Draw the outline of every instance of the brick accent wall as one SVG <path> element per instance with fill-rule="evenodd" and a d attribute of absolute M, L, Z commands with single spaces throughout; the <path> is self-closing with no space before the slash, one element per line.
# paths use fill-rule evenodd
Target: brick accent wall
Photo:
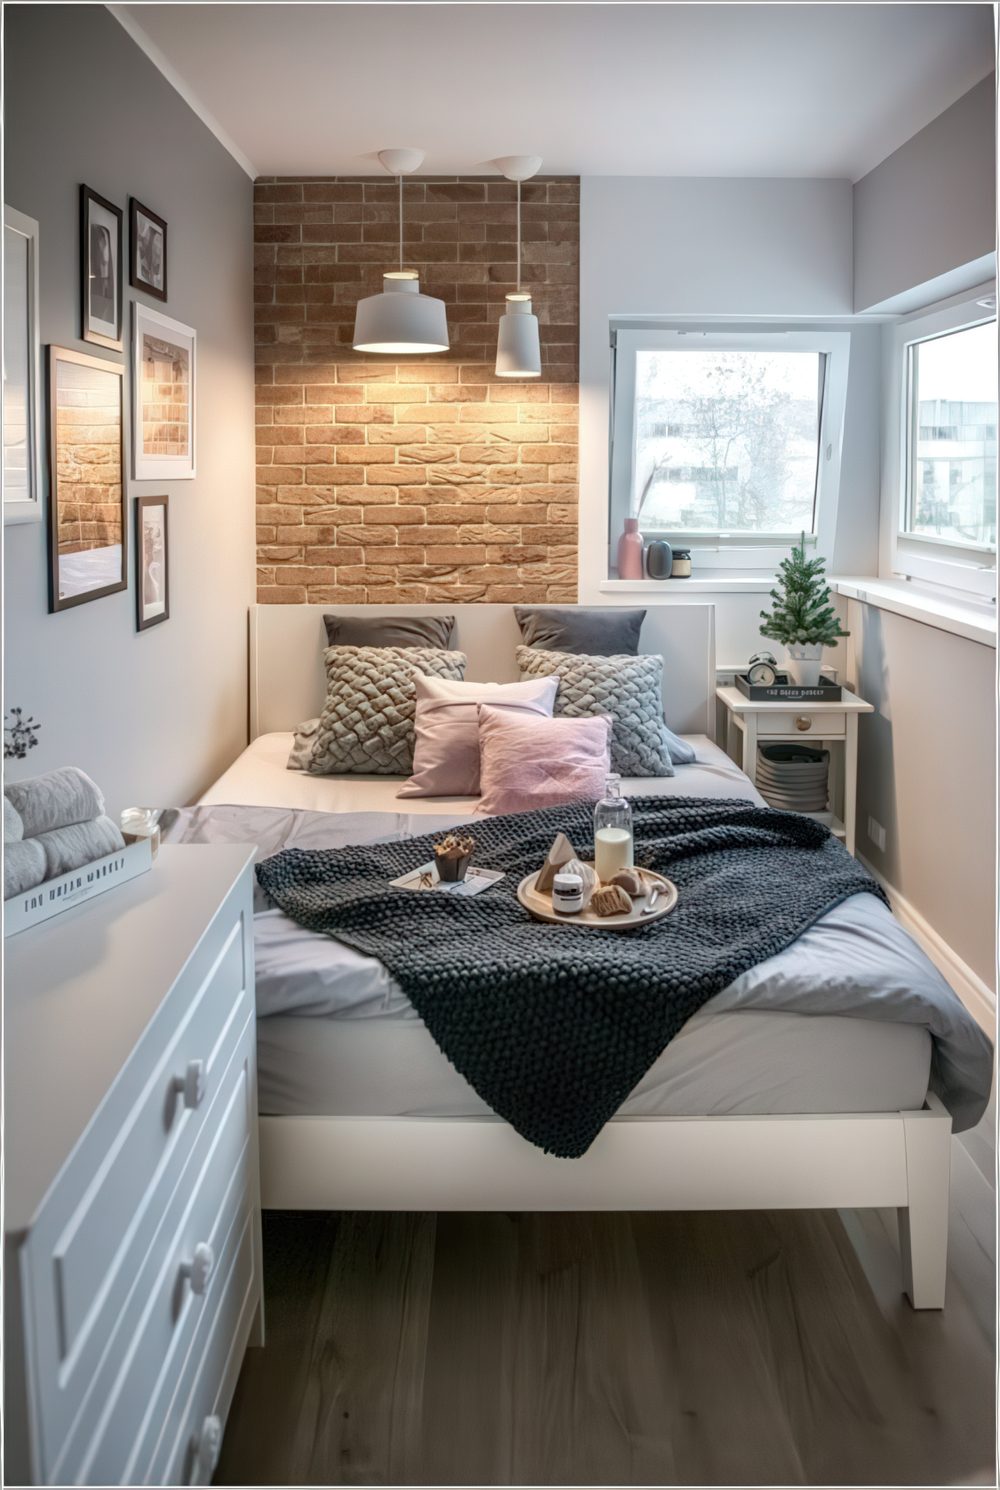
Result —
<path fill-rule="evenodd" d="M 451 351 L 428 358 L 363 357 L 350 349 L 357 299 L 381 291 L 381 273 L 397 263 L 397 187 L 383 176 L 379 180 L 262 178 L 255 185 L 255 296 L 258 594 L 260 602 L 574 602 L 577 594 L 577 489 L 579 187 L 576 178 L 541 178 L 525 184 L 522 196 L 523 281 L 541 325 L 542 379 L 523 382 L 500 379 L 493 372 L 498 321 L 515 278 L 515 187 L 501 180 L 411 178 L 405 185 L 405 264 L 420 270 L 422 291 L 446 300 Z"/>

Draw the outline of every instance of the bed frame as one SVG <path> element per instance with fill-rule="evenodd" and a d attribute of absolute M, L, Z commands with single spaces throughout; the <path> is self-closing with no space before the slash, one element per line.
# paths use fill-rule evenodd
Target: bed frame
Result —
<path fill-rule="evenodd" d="M 498 1118 L 261 1117 L 260 1126 L 262 1204 L 268 1209 L 518 1211 L 802 1209 L 896 1207 L 904 1289 L 915 1309 L 943 1307 L 947 1264 L 951 1117 L 935 1096 L 929 1094 L 923 1109 L 913 1112 L 825 1115 L 616 1118 L 606 1125 L 586 1155 L 573 1161 L 545 1156 Z M 319 712 L 323 698 L 323 605 L 253 607 L 250 618 L 251 735 L 286 729 Z M 712 606 L 688 604 L 650 607 L 643 627 L 642 650 L 663 654 L 667 720 L 678 732 L 710 734 L 715 690 L 714 613 Z M 517 677 L 513 654 L 520 633 L 509 605 L 337 606 L 337 612 L 368 615 L 455 613 L 454 645 L 468 653 L 468 678 L 507 681 Z"/>

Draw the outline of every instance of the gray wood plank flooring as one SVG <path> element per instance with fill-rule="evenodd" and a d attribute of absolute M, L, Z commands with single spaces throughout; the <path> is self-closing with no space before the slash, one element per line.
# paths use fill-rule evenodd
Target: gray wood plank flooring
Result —
<path fill-rule="evenodd" d="M 221 1484 L 685 1484 L 995 1484 L 993 1112 L 974 1134 L 954 1141 L 948 1298 L 945 1311 L 916 1314 L 902 1298 L 894 1212 L 539 1215 L 268 1214 L 264 1230 L 268 1344 L 246 1353 L 215 1480 Z"/>

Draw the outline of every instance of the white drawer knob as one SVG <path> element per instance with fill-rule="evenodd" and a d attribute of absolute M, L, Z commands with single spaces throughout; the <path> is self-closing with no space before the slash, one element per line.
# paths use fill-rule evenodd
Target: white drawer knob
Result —
<path fill-rule="evenodd" d="M 214 1266 L 214 1251 L 208 1243 L 199 1243 L 195 1247 L 191 1261 L 181 1264 L 181 1275 L 187 1277 L 193 1294 L 200 1296 L 204 1294 L 208 1286 Z"/>
<path fill-rule="evenodd" d="M 181 1094 L 186 1108 L 195 1109 L 201 1104 L 205 1093 L 205 1081 L 204 1062 L 200 1060 L 193 1060 L 188 1063 L 183 1076 L 178 1076 L 173 1079 L 173 1089 Z"/>
<path fill-rule="evenodd" d="M 208 1483 L 217 1465 L 221 1445 L 222 1425 L 218 1416 L 210 1415 L 204 1419 L 200 1429 L 193 1435 L 194 1469 L 194 1483 Z"/>

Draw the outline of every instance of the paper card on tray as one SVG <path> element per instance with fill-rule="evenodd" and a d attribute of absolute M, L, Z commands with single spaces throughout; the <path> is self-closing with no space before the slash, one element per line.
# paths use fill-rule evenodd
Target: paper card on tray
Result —
<path fill-rule="evenodd" d="M 389 886 L 414 891 L 437 891 L 455 896 L 472 896 L 480 893 L 505 877 L 503 872 L 470 866 L 463 881 L 443 882 L 439 879 L 435 862 L 429 862 L 390 882 Z"/>

